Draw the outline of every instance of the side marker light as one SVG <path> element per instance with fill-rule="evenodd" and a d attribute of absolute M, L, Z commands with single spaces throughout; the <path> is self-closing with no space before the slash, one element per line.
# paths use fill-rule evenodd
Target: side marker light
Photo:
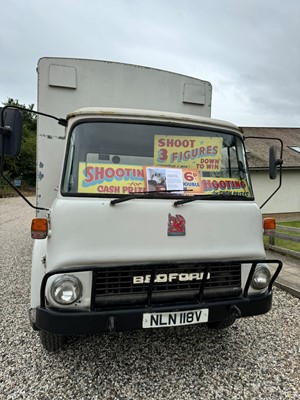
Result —
<path fill-rule="evenodd" d="M 264 230 L 275 230 L 276 228 L 276 222 L 275 218 L 265 218 L 263 222 L 263 226 Z"/>
<path fill-rule="evenodd" d="M 35 218 L 32 220 L 31 229 L 31 237 L 34 239 L 45 239 L 48 235 L 48 220 L 45 218 Z"/>

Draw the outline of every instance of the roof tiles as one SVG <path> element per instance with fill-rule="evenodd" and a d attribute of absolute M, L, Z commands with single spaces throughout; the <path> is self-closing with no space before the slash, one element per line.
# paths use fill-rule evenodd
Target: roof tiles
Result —
<path fill-rule="evenodd" d="M 300 153 L 299 153 L 289 147 L 294 146 L 300 147 L 300 128 L 270 128 L 248 127 L 243 127 L 241 128 L 246 139 L 246 147 L 249 166 L 252 169 L 263 169 L 268 168 L 269 158 L 269 148 L 274 145 L 277 150 L 277 157 L 280 158 L 280 141 L 268 139 L 269 138 L 280 138 L 283 142 L 283 168 L 300 169 Z M 260 140 L 249 138 L 250 136 L 261 138 L 265 138 L 265 140 Z"/>

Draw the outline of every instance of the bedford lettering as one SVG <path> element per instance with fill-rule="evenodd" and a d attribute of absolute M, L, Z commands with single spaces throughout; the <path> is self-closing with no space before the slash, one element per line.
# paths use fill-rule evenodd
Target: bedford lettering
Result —
<path fill-rule="evenodd" d="M 195 272 L 191 273 L 177 273 L 161 274 L 157 274 L 155 277 L 154 282 L 157 283 L 175 282 L 177 281 L 184 282 L 199 281 L 203 279 L 203 273 L 201 272 Z M 133 279 L 133 284 L 139 284 L 150 283 L 151 279 L 151 274 L 148 274 L 144 276 L 134 276 Z M 207 278 L 208 280 L 210 277 L 210 273 L 208 273 Z"/>

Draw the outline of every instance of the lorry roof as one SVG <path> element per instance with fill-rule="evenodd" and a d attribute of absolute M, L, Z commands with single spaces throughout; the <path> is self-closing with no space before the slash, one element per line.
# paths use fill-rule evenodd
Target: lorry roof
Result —
<path fill-rule="evenodd" d="M 161 121 L 176 122 L 201 125 L 205 127 L 233 130 L 238 134 L 243 136 L 239 127 L 229 122 L 221 120 L 177 113 L 158 111 L 135 109 L 116 108 L 98 107 L 89 107 L 87 108 L 81 108 L 73 112 L 68 114 L 67 119 L 85 116 L 102 116 L 123 118 L 150 119 Z"/>
<path fill-rule="evenodd" d="M 66 62 L 71 62 L 75 64 L 82 63 L 86 64 L 89 63 L 100 64 L 98 63 L 105 64 L 111 66 L 117 65 L 121 67 L 123 66 L 127 66 L 134 69 L 139 69 L 155 71 L 180 76 L 185 78 L 189 78 L 204 82 L 210 86 L 211 86 L 211 82 L 204 79 L 200 79 L 196 77 L 177 72 L 149 66 L 138 64 L 120 62 L 116 61 L 106 60 L 90 59 L 82 58 L 74 57 L 76 58 L 60 57 L 51 57 L 45 56 L 38 59 L 37 68 L 41 65 L 39 64 L 52 62 L 58 64 Z"/>

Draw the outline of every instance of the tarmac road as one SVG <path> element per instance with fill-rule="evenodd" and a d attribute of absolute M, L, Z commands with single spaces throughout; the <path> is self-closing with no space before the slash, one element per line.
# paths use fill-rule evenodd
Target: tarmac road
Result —
<path fill-rule="evenodd" d="M 0 399 L 156 399 L 250 399 L 300 399 L 300 371 L 299 367 L 300 347 L 300 300 L 275 287 L 273 309 L 268 314 L 241 320 L 226 331 L 216 333 L 203 326 L 198 326 L 108 334 L 71 339 L 65 350 L 57 354 L 49 354 L 41 347 L 37 333 L 32 331 L 28 321 L 27 312 L 29 306 L 31 250 L 30 225 L 34 212 L 20 198 L 0 199 L 0 342 Z"/>

